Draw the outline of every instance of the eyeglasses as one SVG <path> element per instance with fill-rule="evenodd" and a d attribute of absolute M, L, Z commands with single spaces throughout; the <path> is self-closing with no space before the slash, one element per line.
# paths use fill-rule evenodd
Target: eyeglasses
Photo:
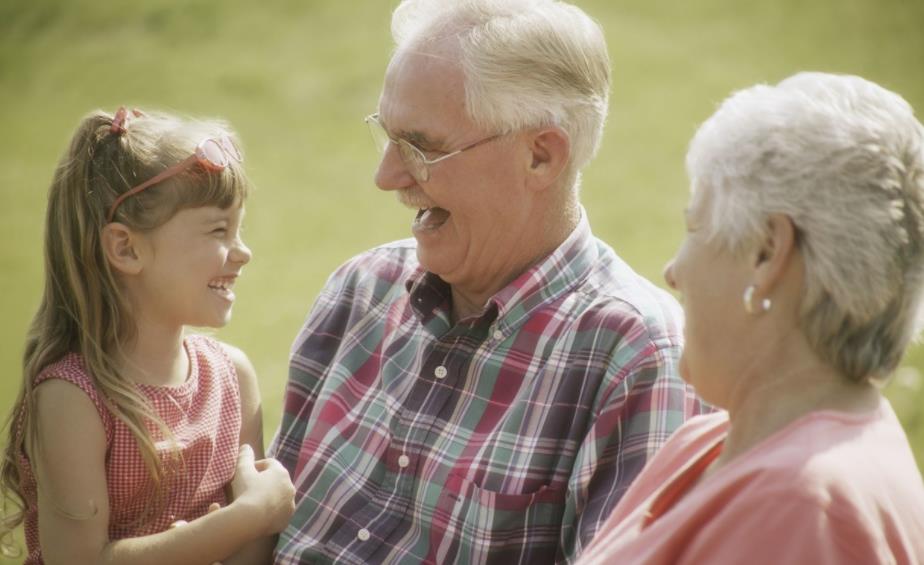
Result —
<path fill-rule="evenodd" d="M 493 135 L 470 144 L 459 149 L 432 159 L 428 159 L 422 150 L 403 138 L 395 138 L 390 136 L 380 121 L 378 112 L 365 117 L 365 121 L 369 127 L 374 141 L 379 152 L 384 154 L 390 144 L 394 144 L 397 148 L 400 156 L 415 180 L 420 183 L 428 182 L 430 175 L 430 166 L 466 151 L 501 137 L 501 134 Z"/>
<path fill-rule="evenodd" d="M 193 154 L 183 161 L 172 166 L 145 182 L 127 191 L 119 196 L 110 208 L 107 218 L 107 222 L 112 222 L 116 211 L 120 204 L 128 198 L 137 194 L 171 177 L 176 175 L 197 163 L 210 172 L 223 171 L 232 161 L 243 162 L 243 157 L 240 151 L 229 136 L 224 135 L 216 138 L 206 138 L 198 144 Z"/>

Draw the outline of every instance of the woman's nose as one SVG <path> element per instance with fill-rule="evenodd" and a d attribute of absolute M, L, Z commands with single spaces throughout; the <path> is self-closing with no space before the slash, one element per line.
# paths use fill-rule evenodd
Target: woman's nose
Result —
<path fill-rule="evenodd" d="M 666 265 L 664 269 L 663 274 L 664 279 L 670 288 L 674 290 L 677 290 L 676 282 L 674 274 L 674 266 L 675 260 L 671 259 Z"/>

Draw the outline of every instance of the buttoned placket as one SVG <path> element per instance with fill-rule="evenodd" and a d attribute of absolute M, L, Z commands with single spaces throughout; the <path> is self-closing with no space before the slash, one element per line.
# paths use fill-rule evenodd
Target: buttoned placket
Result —
<path fill-rule="evenodd" d="M 408 446 L 415 445 L 432 445 L 431 436 L 440 433 L 434 427 L 439 419 L 435 416 L 442 413 L 453 398 L 458 395 L 458 388 L 475 351 L 459 352 L 458 347 L 471 348 L 460 344 L 468 334 L 467 328 L 463 326 L 454 328 L 433 342 L 424 358 L 418 377 L 407 397 L 405 404 L 394 417 L 392 428 L 392 446 L 386 459 L 397 466 L 396 472 L 388 473 L 374 498 L 367 507 L 353 517 L 352 523 L 359 527 L 354 539 L 363 546 L 350 550 L 357 556 L 368 559 L 401 521 L 396 516 L 407 512 L 408 508 L 399 509 L 394 507 L 395 500 L 412 500 L 417 477 L 414 471 L 419 468 L 418 455 Z M 380 510 L 386 498 L 392 505 L 387 513 Z M 426 426 L 414 424 L 424 421 L 433 422 Z M 380 543 L 370 543 L 374 537 Z M 474 349 L 481 344 L 475 343 Z"/>

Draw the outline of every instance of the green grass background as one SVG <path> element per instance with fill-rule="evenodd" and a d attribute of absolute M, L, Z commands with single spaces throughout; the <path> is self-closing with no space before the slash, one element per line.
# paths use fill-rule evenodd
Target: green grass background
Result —
<path fill-rule="evenodd" d="M 243 139 L 248 171 L 258 189 L 249 202 L 245 237 L 256 255 L 239 284 L 234 320 L 217 334 L 248 352 L 260 375 L 268 438 L 278 422 L 290 343 L 327 275 L 350 255 L 381 242 L 408 236 L 412 214 L 371 183 L 377 157 L 361 118 L 374 109 L 390 49 L 389 16 L 397 0 L 223 0 L 125 2 L 113 0 L 1 0 L 0 11 L 0 326 L 0 412 L 7 413 L 19 386 L 23 336 L 38 300 L 42 283 L 41 236 L 46 191 L 55 164 L 82 114 L 98 106 L 111 111 L 120 104 L 171 109 L 193 115 L 226 117 Z M 924 1 L 920 0 L 660 0 L 577 0 L 605 28 L 614 70 L 610 118 L 601 152 L 586 172 L 582 197 L 595 231 L 643 274 L 663 285 L 659 272 L 682 238 L 681 211 L 688 195 L 682 156 L 694 130 L 732 90 L 760 82 L 776 82 L 800 69 L 859 74 L 901 94 L 924 113 Z M 924 348 L 911 350 L 888 392 L 924 467 Z"/>

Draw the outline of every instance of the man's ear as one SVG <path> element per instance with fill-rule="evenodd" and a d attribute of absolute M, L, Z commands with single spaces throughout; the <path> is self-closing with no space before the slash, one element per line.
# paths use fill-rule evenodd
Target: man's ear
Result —
<path fill-rule="evenodd" d="M 547 127 L 532 133 L 529 139 L 530 161 L 528 170 L 529 186 L 536 190 L 543 190 L 555 184 L 564 171 L 569 161 L 571 148 L 570 139 L 567 133 L 559 127 Z"/>
<path fill-rule="evenodd" d="M 138 235 L 122 223 L 112 222 L 103 227 L 101 233 L 101 242 L 104 254 L 110 264 L 117 272 L 128 275 L 138 274 L 142 269 L 142 263 L 138 247 L 140 242 Z"/>
<path fill-rule="evenodd" d="M 767 233 L 762 243 L 753 256 L 755 272 L 754 283 L 763 295 L 768 295 L 779 284 L 792 263 L 792 259 L 796 250 L 796 228 L 790 217 L 784 214 L 775 213 L 770 215 L 767 220 Z"/>

